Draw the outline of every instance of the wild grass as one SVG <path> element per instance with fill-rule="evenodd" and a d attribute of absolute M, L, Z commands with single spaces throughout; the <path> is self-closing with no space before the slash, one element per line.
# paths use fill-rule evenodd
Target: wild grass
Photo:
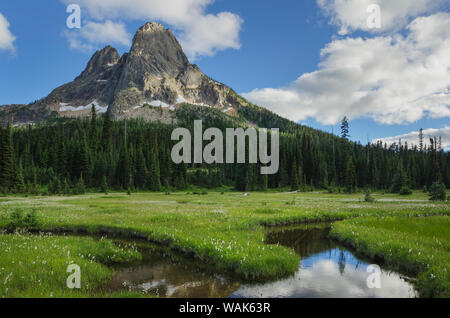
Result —
<path fill-rule="evenodd" d="M 127 250 L 117 247 L 110 241 L 105 239 L 95 240 L 91 238 L 63 236 L 54 236 L 47 234 L 33 235 L 17 233 L 13 234 L 0 234 L 0 298 L 27 297 L 33 298 L 38 297 L 82 297 L 111 295 L 104 287 L 111 278 L 113 273 L 105 264 L 136 261 L 142 256 L 135 250 Z M 81 289 L 68 289 L 66 281 L 71 273 L 67 273 L 67 267 L 71 264 L 76 264 L 80 266 L 81 272 Z"/>
<path fill-rule="evenodd" d="M 434 216 L 425 218 L 391 217 L 373 218 L 375 217 L 353 219 L 335 223 L 330 236 L 334 238 L 364 254 L 372 259 L 381 259 L 389 266 L 417 277 L 414 283 L 421 297 L 450 297 L 450 216 Z"/>
<path fill-rule="evenodd" d="M 355 217 L 380 216 L 415 216 L 450 215 L 450 209 L 447 203 L 431 203 L 425 193 L 415 193 L 406 199 L 400 196 L 372 194 L 378 200 L 374 203 L 364 202 L 364 194 L 346 195 L 319 193 L 284 193 L 278 192 L 252 193 L 248 196 L 234 192 L 212 192 L 202 195 L 183 193 L 173 193 L 169 196 L 162 193 L 133 193 L 132 197 L 124 193 L 113 193 L 107 196 L 103 194 L 92 194 L 70 197 L 8 197 L 8 201 L 0 202 L 0 228 L 8 228 L 11 213 L 19 208 L 25 214 L 33 210 L 39 221 L 31 230 L 40 230 L 78 233 L 109 234 L 131 238 L 140 238 L 159 243 L 192 256 L 204 263 L 210 264 L 221 271 L 229 271 L 244 278 L 255 280 L 264 280 L 282 277 L 295 272 L 300 260 L 293 250 L 281 246 L 265 244 L 264 227 L 302 223 L 342 220 Z"/>

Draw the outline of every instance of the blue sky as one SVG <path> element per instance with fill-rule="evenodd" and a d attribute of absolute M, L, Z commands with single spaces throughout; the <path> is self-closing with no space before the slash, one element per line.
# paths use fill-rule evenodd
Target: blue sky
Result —
<path fill-rule="evenodd" d="M 181 0 L 133 0 L 114 7 L 104 0 L 95 1 L 81 0 L 49 0 L 33 1 L 1 1 L 0 12 L 4 21 L 0 20 L 0 104 L 27 103 L 46 96 L 56 87 L 72 80 L 82 71 L 94 51 L 110 43 L 122 53 L 129 51 L 129 39 L 138 27 L 148 20 L 157 20 L 174 30 L 191 59 L 209 76 L 232 87 L 247 98 L 288 118 L 326 131 L 339 130 L 338 119 L 347 114 L 351 119 L 351 137 L 357 141 L 403 135 L 422 128 L 427 129 L 434 128 L 442 135 L 446 145 L 450 145 L 449 69 L 450 37 L 445 27 L 449 25 L 449 1 L 421 0 L 416 1 L 398 0 L 394 1 L 338 0 L 273 1 L 261 0 L 184 0 L 183 5 L 174 6 Z M 66 8 L 69 3 L 78 3 L 82 7 L 82 34 L 80 30 L 68 30 Z M 370 3 L 378 3 L 381 10 L 382 29 L 368 29 L 365 23 L 369 14 L 366 9 Z M 102 27 L 106 20 L 118 27 L 101 39 L 90 36 L 88 27 Z M 404 140 L 415 140 L 415 135 L 404 136 Z M 432 44 L 424 38 L 437 39 Z M 325 55 L 320 55 L 323 48 L 328 48 Z"/>

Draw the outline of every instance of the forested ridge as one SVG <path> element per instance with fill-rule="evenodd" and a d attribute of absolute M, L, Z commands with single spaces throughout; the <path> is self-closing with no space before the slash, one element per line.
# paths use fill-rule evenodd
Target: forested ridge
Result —
<path fill-rule="evenodd" d="M 100 190 L 105 192 L 109 189 L 122 190 L 132 189 L 159 191 L 182 190 L 192 186 L 212 188 L 224 185 L 232 186 L 241 191 L 263 191 L 269 188 L 289 188 L 293 190 L 310 191 L 316 188 L 350 192 L 366 189 L 400 192 L 404 188 L 422 189 L 440 181 L 450 188 L 450 155 L 441 149 L 437 137 L 430 146 L 409 147 L 405 142 L 389 145 L 380 143 L 363 146 L 348 140 L 348 123 L 343 121 L 341 137 L 296 124 L 262 108 L 252 105 L 240 109 L 238 117 L 227 116 L 216 110 L 185 105 L 177 109 L 178 126 L 192 129 L 194 119 L 203 119 L 204 128 L 216 127 L 224 131 L 228 127 L 248 126 L 248 122 L 259 127 L 280 128 L 280 169 L 277 174 L 267 176 L 259 175 L 259 164 L 174 164 L 171 159 L 171 150 L 175 142 L 171 141 L 171 134 L 175 126 L 148 122 L 142 120 L 112 121 L 108 112 L 99 117 L 94 110 L 92 118 L 78 119 L 61 119 L 26 127 L 16 128 L 9 127 L 1 129 L 0 155 L 0 192 L 5 193 L 59 194 L 84 193 L 87 188 Z"/>

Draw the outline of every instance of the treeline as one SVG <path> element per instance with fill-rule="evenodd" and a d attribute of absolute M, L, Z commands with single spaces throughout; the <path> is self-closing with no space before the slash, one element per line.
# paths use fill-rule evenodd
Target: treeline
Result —
<path fill-rule="evenodd" d="M 410 189 L 428 189 L 435 183 L 441 184 L 450 189 L 450 155 L 442 149 L 440 137 L 436 136 L 431 139 L 428 148 L 425 144 L 423 132 L 419 132 L 418 146 L 411 146 L 401 140 L 397 143 L 389 145 L 381 142 L 364 146 L 358 143 L 348 142 L 349 130 L 347 117 L 342 120 L 340 137 L 292 122 L 268 110 L 249 103 L 249 106 L 239 110 L 242 117 L 260 127 L 278 127 L 288 135 L 287 139 L 288 147 L 283 147 L 284 158 L 288 158 L 280 169 L 281 184 L 286 185 L 289 174 L 291 179 L 300 183 L 300 188 L 306 189 L 315 187 L 328 188 L 332 191 L 340 191 L 353 192 L 358 188 L 367 188 L 398 193 Z M 292 172 L 298 170 L 297 178 Z M 297 188 L 297 184 L 293 184 L 293 188 Z"/>
<path fill-rule="evenodd" d="M 292 123 L 266 110 L 251 106 L 241 111 L 239 118 L 233 119 L 212 110 L 196 113 L 186 106 L 177 110 L 177 118 L 183 118 L 177 125 L 192 128 L 194 119 L 203 119 L 204 128 L 215 127 L 223 130 L 240 125 L 246 120 L 262 127 L 279 127 L 282 133 L 280 139 L 280 169 L 277 174 L 266 176 L 260 174 L 260 164 L 174 164 L 171 159 L 171 151 L 174 144 L 170 139 L 174 126 L 147 122 L 140 120 L 112 121 L 108 112 L 99 117 L 94 110 L 92 118 L 63 120 L 22 128 L 2 128 L 0 138 L 0 193 L 30 193 L 37 194 L 44 190 L 50 194 L 83 193 L 86 188 L 123 190 L 134 189 L 157 191 L 174 189 L 182 190 L 192 186 L 212 188 L 224 185 L 232 186 L 241 191 L 266 190 L 270 188 L 289 188 L 293 190 L 310 191 L 317 188 L 350 192 L 365 188 L 397 192 L 407 189 L 423 189 L 438 181 L 450 188 L 450 155 L 439 148 L 436 142 L 429 147 L 410 147 L 406 144 L 400 143 L 390 146 L 380 143 L 364 146 L 348 141 L 348 123 L 343 121 L 341 137 Z"/>

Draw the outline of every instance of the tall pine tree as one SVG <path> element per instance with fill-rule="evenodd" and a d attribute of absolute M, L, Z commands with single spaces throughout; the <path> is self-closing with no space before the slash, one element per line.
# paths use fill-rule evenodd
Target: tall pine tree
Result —
<path fill-rule="evenodd" d="M 93 103 L 91 110 L 91 119 L 89 136 L 90 138 L 90 144 L 92 149 L 95 150 L 97 145 L 97 114 L 96 109 L 94 104 Z"/>
<path fill-rule="evenodd" d="M 153 147 L 151 152 L 150 169 L 149 181 L 150 189 L 153 191 L 160 191 L 161 187 L 160 172 L 160 168 L 158 154 L 159 154 L 158 147 L 158 141 L 156 137 L 154 138 Z"/>
<path fill-rule="evenodd" d="M 351 193 L 357 192 L 356 191 L 357 184 L 356 175 L 356 169 L 351 156 L 349 156 L 348 159 L 346 167 L 345 176 L 345 182 L 346 192 Z"/>
<path fill-rule="evenodd" d="M 111 119 L 110 108 L 108 108 L 103 117 L 103 126 L 101 144 L 103 151 L 107 152 L 110 150 L 111 140 Z"/>
<path fill-rule="evenodd" d="M 13 190 L 15 175 L 14 171 L 13 154 L 13 149 L 11 139 L 11 127 L 8 125 L 5 129 L 1 129 L 0 138 L 0 163 L 1 161 L 0 170 L 0 188 L 8 192 Z"/>

